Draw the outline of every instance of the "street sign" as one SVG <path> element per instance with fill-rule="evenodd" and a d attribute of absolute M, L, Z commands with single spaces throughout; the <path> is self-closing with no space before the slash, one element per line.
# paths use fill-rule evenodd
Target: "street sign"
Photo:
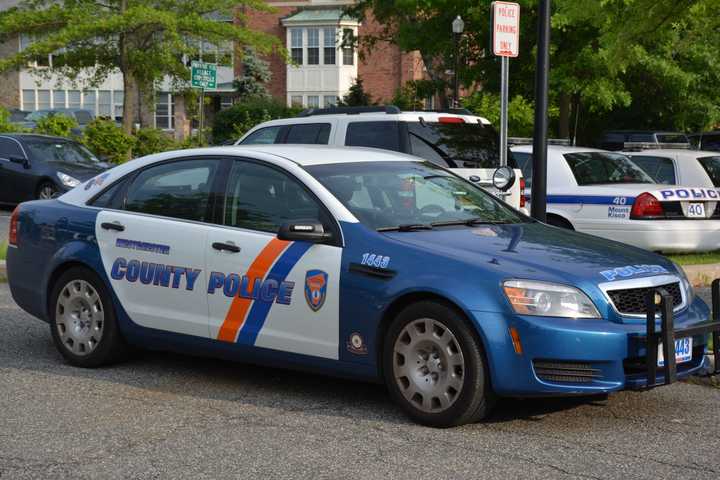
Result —
<path fill-rule="evenodd" d="M 198 61 L 191 61 L 191 85 L 193 88 L 210 89 L 216 89 L 217 73 L 217 65 Z"/>
<path fill-rule="evenodd" d="M 519 28 L 520 8 L 519 4 L 515 3 L 497 1 L 492 3 L 493 33 L 493 51 L 494 55 L 504 57 L 517 57 L 519 52 Z"/>

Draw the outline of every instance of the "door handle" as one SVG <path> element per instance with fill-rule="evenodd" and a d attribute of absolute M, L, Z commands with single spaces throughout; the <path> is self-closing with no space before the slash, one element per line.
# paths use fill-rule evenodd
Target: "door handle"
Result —
<path fill-rule="evenodd" d="M 121 232 L 125 230 L 125 228 L 122 224 L 115 222 L 103 222 L 100 227 L 106 230 L 112 230 L 116 231 Z"/>
<path fill-rule="evenodd" d="M 232 243 L 216 242 L 212 243 L 212 248 L 219 251 L 227 251 L 233 253 L 238 253 L 242 250 L 238 246 Z"/>

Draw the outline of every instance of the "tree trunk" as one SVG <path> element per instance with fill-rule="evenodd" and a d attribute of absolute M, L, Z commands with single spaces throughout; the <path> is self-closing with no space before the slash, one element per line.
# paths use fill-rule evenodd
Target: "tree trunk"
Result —
<path fill-rule="evenodd" d="M 571 95 L 564 92 L 559 95 L 559 138 L 565 139 L 570 137 L 570 125 Z"/>
<path fill-rule="evenodd" d="M 132 134 L 133 130 L 133 126 L 137 115 L 138 93 L 137 82 L 134 76 L 131 72 L 127 71 L 123 73 L 124 98 L 123 99 L 123 131 L 127 134 Z"/>
<path fill-rule="evenodd" d="M 181 94 L 177 94 L 174 98 L 174 107 L 175 129 L 174 135 L 176 141 L 181 142 L 185 141 L 190 136 L 190 120 L 187 114 L 186 107 L 186 102 L 187 100 L 185 96 Z"/>
<path fill-rule="evenodd" d="M 141 127 L 146 128 L 155 128 L 156 95 L 153 83 L 149 84 L 142 83 L 144 85 L 138 85 L 140 100 L 140 110 L 139 115 Z"/>

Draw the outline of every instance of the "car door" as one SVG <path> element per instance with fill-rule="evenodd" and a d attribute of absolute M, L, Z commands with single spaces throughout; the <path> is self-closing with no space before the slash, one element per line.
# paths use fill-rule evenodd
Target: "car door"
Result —
<path fill-rule="evenodd" d="M 339 285 L 341 249 L 338 245 L 279 240 L 276 235 L 282 224 L 295 221 L 319 220 L 339 240 L 338 227 L 312 193 L 294 177 L 278 167 L 247 160 L 234 160 L 231 168 L 221 210 L 223 226 L 211 227 L 205 248 L 209 278 L 207 287 L 211 337 L 221 341 L 337 360 L 339 353 Z"/>
<path fill-rule="evenodd" d="M 205 245 L 212 213 L 211 191 L 222 162 L 221 158 L 191 158 L 155 164 L 139 171 L 129 182 L 125 191 L 121 209 L 104 209 L 99 212 L 96 223 L 96 234 L 103 264 L 113 290 L 132 321 L 144 327 L 203 337 L 208 337 L 207 275 L 205 269 Z"/>
<path fill-rule="evenodd" d="M 12 138 L 6 137 L 0 137 L 0 202 L 7 203 L 17 203 L 33 198 L 34 194 L 32 186 L 35 183 L 31 181 L 31 170 L 21 163 L 11 161 L 12 158 L 20 159 L 21 158 L 27 159 L 26 155 L 18 141 Z"/>

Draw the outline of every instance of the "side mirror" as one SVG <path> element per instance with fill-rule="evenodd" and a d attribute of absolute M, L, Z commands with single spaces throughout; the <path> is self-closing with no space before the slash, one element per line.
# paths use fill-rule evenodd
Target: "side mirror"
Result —
<path fill-rule="evenodd" d="M 10 162 L 20 164 L 26 169 L 29 169 L 30 167 L 29 161 L 24 157 L 16 156 L 10 156 L 9 158 Z"/>
<path fill-rule="evenodd" d="M 492 181 L 494 187 L 503 192 L 508 191 L 514 184 L 516 180 L 516 176 L 514 170 L 506 165 L 501 167 L 497 168 L 493 174 Z"/>
<path fill-rule="evenodd" d="M 277 235 L 277 239 L 291 241 L 304 241 L 314 243 L 322 243 L 331 239 L 333 235 L 329 232 L 325 232 L 323 225 L 316 221 L 310 221 L 306 222 L 298 221 L 299 222 L 286 223 L 281 226 Z"/>

